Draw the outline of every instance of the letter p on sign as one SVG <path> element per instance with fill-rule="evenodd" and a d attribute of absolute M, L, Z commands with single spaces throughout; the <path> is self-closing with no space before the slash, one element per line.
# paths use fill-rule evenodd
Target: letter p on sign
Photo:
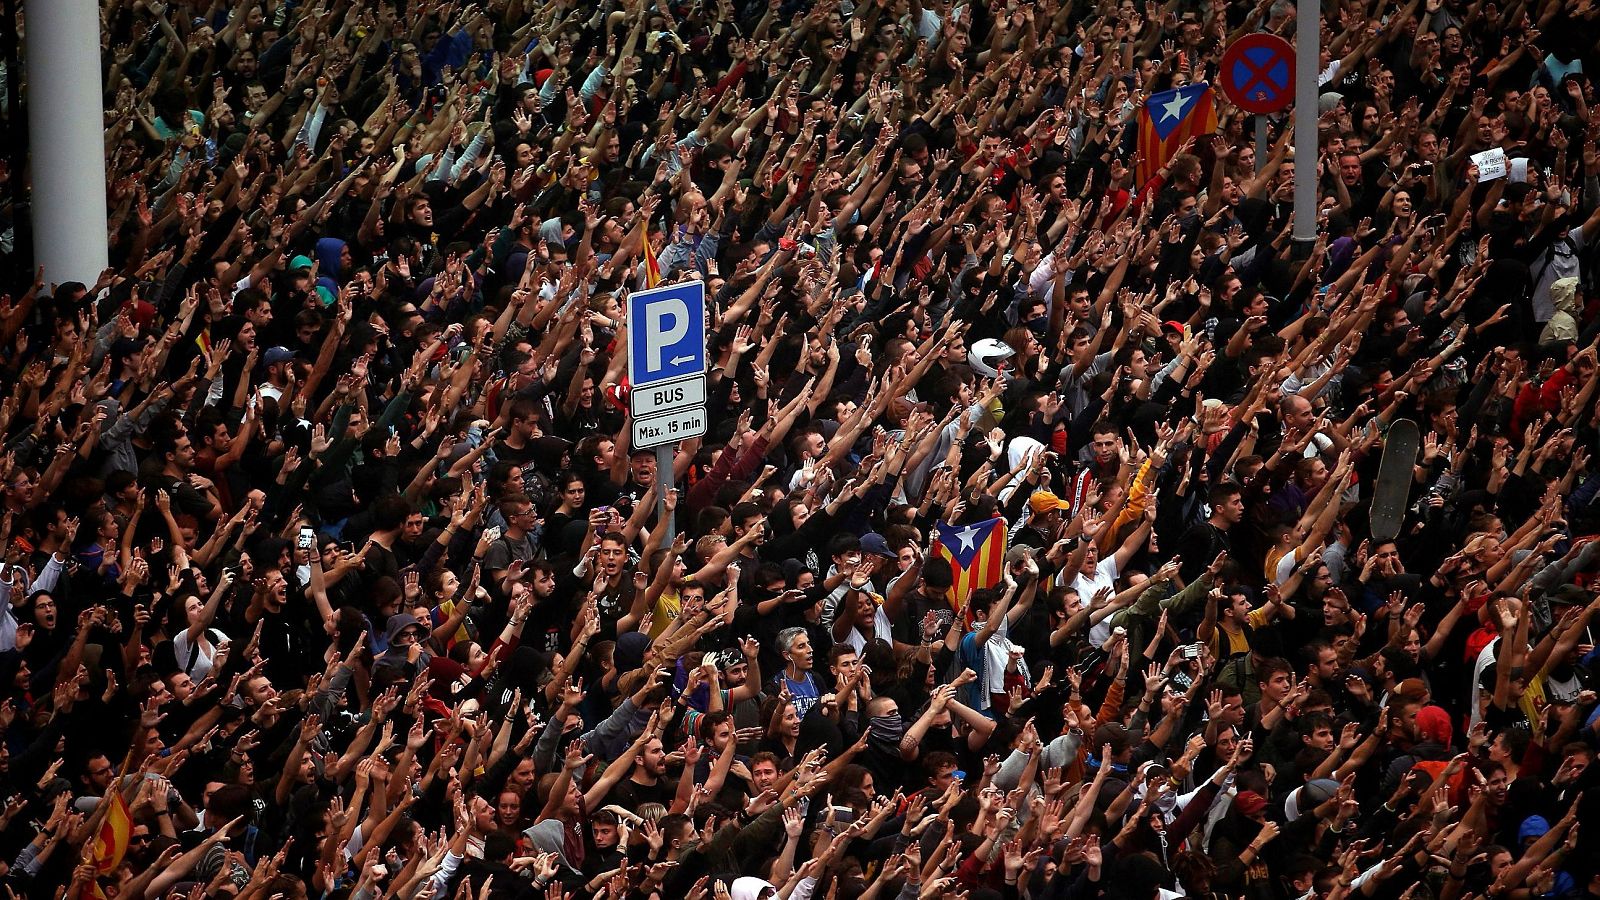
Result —
<path fill-rule="evenodd" d="M 654 372 L 665 368 L 663 351 L 674 347 L 686 336 L 689 326 L 689 310 L 687 304 L 675 297 L 660 298 L 646 307 L 646 350 L 648 370 Z"/>

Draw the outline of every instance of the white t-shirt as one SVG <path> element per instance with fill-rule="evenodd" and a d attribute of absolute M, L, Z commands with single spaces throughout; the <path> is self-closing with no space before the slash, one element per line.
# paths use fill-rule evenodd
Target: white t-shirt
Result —
<path fill-rule="evenodd" d="M 1094 596 L 1101 590 L 1107 588 L 1114 588 L 1114 583 L 1120 572 L 1114 556 L 1107 556 L 1096 565 L 1095 574 L 1091 580 L 1080 573 L 1071 583 L 1072 588 L 1078 592 L 1080 608 L 1089 606 Z M 1111 636 L 1113 616 L 1107 616 L 1091 628 L 1090 641 L 1092 646 L 1099 647 Z"/>
<path fill-rule="evenodd" d="M 1120 572 L 1114 555 L 1101 559 L 1096 566 L 1093 577 L 1086 576 L 1080 572 L 1070 582 L 1071 588 L 1078 592 L 1080 609 L 1089 606 L 1093 597 L 1103 588 L 1114 588 L 1114 583 Z"/>
<path fill-rule="evenodd" d="M 986 690 L 984 695 L 985 709 L 992 694 L 1006 692 L 1005 682 L 1006 670 L 1010 662 L 1010 651 L 1022 649 L 1009 640 L 1009 622 L 1002 619 L 994 635 L 985 646 L 986 658 L 985 672 Z M 1029 682 L 1025 661 L 1019 661 L 1019 670 Z"/>
<path fill-rule="evenodd" d="M 1480 712 L 1480 701 L 1481 691 L 1480 682 L 1483 671 L 1491 664 L 1496 662 L 1498 646 L 1500 638 L 1496 637 L 1489 642 L 1480 652 L 1475 660 L 1471 684 L 1469 711 L 1470 709 L 1469 728 L 1482 720 Z"/>
<path fill-rule="evenodd" d="M 1292 575 L 1298 560 L 1298 547 L 1280 557 L 1276 565 L 1274 575 L 1274 584 L 1283 585 Z"/>
<path fill-rule="evenodd" d="M 177 663 L 196 683 L 202 680 L 211 672 L 214 653 L 217 645 L 228 637 L 218 630 L 208 628 L 205 635 L 206 641 L 191 645 L 186 629 L 178 632 L 173 639 L 174 651 Z M 193 654 L 193 665 L 189 663 Z M 211 644 L 208 650 L 206 643 Z"/>

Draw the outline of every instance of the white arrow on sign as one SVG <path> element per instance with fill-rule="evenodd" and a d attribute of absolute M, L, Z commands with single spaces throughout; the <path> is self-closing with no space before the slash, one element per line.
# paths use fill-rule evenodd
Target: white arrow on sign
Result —
<path fill-rule="evenodd" d="M 675 357 L 669 360 L 669 364 L 674 365 L 680 365 L 686 362 L 692 361 L 695 357 L 687 355 Z"/>

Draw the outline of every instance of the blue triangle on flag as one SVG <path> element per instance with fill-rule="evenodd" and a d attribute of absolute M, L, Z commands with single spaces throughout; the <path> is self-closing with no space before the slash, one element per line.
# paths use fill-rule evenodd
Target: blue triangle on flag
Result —
<path fill-rule="evenodd" d="M 1147 102 L 1147 110 L 1158 139 L 1164 140 L 1170 135 L 1192 114 L 1208 87 L 1206 83 L 1198 83 L 1171 90 L 1152 94 Z"/>

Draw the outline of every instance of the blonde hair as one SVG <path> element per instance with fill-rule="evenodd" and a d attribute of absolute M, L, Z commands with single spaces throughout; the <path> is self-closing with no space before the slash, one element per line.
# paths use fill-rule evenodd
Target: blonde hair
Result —
<path fill-rule="evenodd" d="M 1488 540 L 1493 539 L 1498 540 L 1498 536 L 1486 531 L 1471 534 L 1461 548 L 1461 555 L 1472 558 L 1476 561 Z"/>

